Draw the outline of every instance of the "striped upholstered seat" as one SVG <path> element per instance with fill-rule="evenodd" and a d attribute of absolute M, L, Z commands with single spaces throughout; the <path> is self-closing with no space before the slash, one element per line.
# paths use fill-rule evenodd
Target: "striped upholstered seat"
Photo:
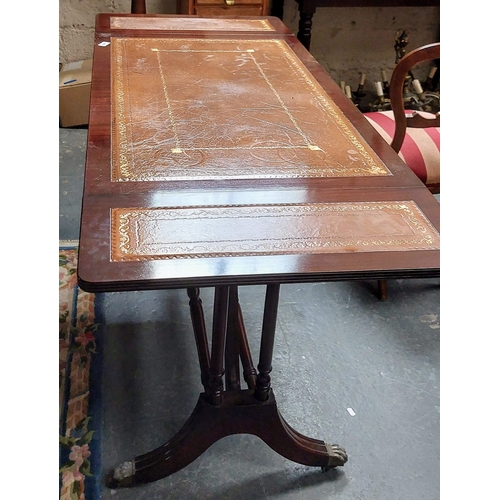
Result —
<path fill-rule="evenodd" d="M 403 89 L 405 80 L 410 69 L 422 62 L 440 59 L 440 43 L 434 43 L 417 48 L 401 58 L 394 69 L 389 86 L 390 100 L 392 111 L 375 112 L 365 113 L 365 117 L 400 156 L 412 171 L 416 174 L 433 194 L 440 193 L 440 114 L 434 115 L 429 113 L 419 112 L 404 109 Z M 383 301 L 387 299 L 387 280 L 378 280 L 379 298 Z"/>
<path fill-rule="evenodd" d="M 401 148 L 398 154 L 401 158 L 420 179 L 423 183 L 433 191 L 440 185 L 440 128 L 436 127 L 429 127 L 425 128 L 407 128 L 405 137 Z M 381 135 L 390 145 L 395 133 L 395 125 L 393 111 L 383 111 L 381 112 L 369 112 L 364 114 L 370 123 Z M 417 112 L 425 118 L 432 118 L 434 115 L 424 112 Z M 407 113 L 410 114 L 414 112 L 408 110 Z"/>

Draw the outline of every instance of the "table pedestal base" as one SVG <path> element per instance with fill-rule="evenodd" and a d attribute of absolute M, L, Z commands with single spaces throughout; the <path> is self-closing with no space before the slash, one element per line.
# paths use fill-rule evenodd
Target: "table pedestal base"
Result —
<path fill-rule="evenodd" d="M 193 413 L 179 432 L 165 444 L 150 452 L 137 457 L 131 462 L 124 462 L 111 473 L 107 482 L 109 487 L 116 488 L 154 481 L 167 476 L 185 467 L 197 458 L 216 441 L 233 434 L 251 434 L 260 438 L 270 447 L 282 456 L 300 464 L 321 467 L 323 471 L 342 465 L 347 461 L 347 453 L 340 447 L 307 437 L 297 432 L 284 420 L 279 411 L 272 390 L 268 400 L 262 403 L 255 400 L 250 391 L 244 390 L 224 393 L 223 404 L 216 406 L 210 404 L 205 393 L 201 394 Z"/>
<path fill-rule="evenodd" d="M 267 286 L 259 360 L 256 371 L 252 361 L 238 297 L 238 286 L 223 286 L 215 288 L 214 311 L 211 354 L 208 343 L 202 306 L 198 288 L 188 289 L 191 313 L 201 372 L 201 380 L 205 390 L 200 396 L 193 413 L 178 433 L 163 445 L 148 453 L 138 456 L 132 461 L 123 462 L 107 476 L 107 485 L 112 488 L 125 487 L 154 481 L 167 476 L 187 466 L 218 440 L 233 434 L 249 434 L 257 436 L 283 457 L 304 465 L 321 467 L 323 471 L 346 464 L 347 454 L 343 448 L 304 436 L 292 428 L 284 419 L 279 412 L 270 383 L 271 361 L 278 306 L 279 284 Z M 249 389 L 240 389 L 240 360 L 242 374 Z"/>

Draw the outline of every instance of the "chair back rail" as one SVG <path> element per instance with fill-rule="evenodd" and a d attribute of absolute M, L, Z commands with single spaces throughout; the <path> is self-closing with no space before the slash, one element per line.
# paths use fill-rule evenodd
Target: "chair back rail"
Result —
<path fill-rule="evenodd" d="M 439 127 L 439 115 L 432 119 L 427 119 L 420 116 L 419 118 L 413 115 L 408 123 L 404 107 L 403 96 L 403 89 L 406 76 L 413 67 L 422 62 L 440 58 L 440 43 L 433 43 L 421 47 L 410 52 L 399 61 L 394 70 L 389 84 L 391 108 L 392 108 L 396 125 L 395 134 L 391 143 L 391 147 L 397 152 L 399 152 L 403 143 L 407 126 L 422 128 L 431 127 Z"/>

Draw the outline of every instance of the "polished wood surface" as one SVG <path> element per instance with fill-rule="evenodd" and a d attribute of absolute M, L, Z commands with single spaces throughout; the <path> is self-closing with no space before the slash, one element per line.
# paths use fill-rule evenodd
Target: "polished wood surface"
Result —
<path fill-rule="evenodd" d="M 383 251 L 358 252 L 347 249 L 343 252 L 263 254 L 253 255 L 202 257 L 189 259 L 160 259 L 119 262 L 112 259 L 111 211 L 130 208 L 154 209 L 174 207 L 218 207 L 260 204 L 269 205 L 377 202 L 413 202 L 433 227 L 439 230 L 439 205 L 415 176 L 364 118 L 322 68 L 277 18 L 267 18 L 274 31 L 220 31 L 143 29 L 148 20 L 177 18 L 177 16 L 134 16 L 102 14 L 97 18 L 91 106 L 81 232 L 79 282 L 83 288 L 94 291 L 129 290 L 236 284 L 306 282 L 327 280 L 437 276 L 439 272 L 439 251 L 435 250 Z M 232 41 L 239 39 L 279 40 L 285 42 L 302 62 L 304 67 L 340 111 L 344 119 L 369 146 L 371 153 L 387 167 L 391 175 L 351 177 L 303 177 L 287 176 L 275 178 L 212 178 L 117 182 L 112 179 L 111 62 L 111 47 L 100 42 L 110 42 L 110 36 L 117 39 L 130 38 L 214 38 Z M 127 17 L 146 22 L 125 30 L 119 21 Z"/>
<path fill-rule="evenodd" d="M 209 17 L 214 16 L 265 16 L 269 14 L 269 0 L 177 0 L 177 14 L 184 14 L 204 16 Z M 131 0 L 131 14 L 146 14 L 147 10 L 146 0 Z"/>
<path fill-rule="evenodd" d="M 206 17 L 229 16 L 265 16 L 269 15 L 269 4 L 268 0 L 177 0 L 177 14 L 182 14 L 197 15 Z"/>

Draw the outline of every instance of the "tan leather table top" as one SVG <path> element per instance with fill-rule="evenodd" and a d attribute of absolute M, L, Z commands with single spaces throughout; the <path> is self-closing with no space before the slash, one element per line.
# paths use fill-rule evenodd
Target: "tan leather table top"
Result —
<path fill-rule="evenodd" d="M 111 40 L 112 67 L 113 123 L 113 180 L 123 181 L 191 179 L 361 176 L 391 174 L 283 40 L 252 40 L 124 38 Z"/>
<path fill-rule="evenodd" d="M 284 25 L 275 18 L 219 19 L 209 26 L 206 19 L 171 16 L 134 16 L 101 14 L 97 21 L 87 159 L 80 244 L 79 281 L 83 288 L 96 291 L 194 286 L 421 276 L 436 276 L 439 272 L 439 204 L 373 129 Z"/>

